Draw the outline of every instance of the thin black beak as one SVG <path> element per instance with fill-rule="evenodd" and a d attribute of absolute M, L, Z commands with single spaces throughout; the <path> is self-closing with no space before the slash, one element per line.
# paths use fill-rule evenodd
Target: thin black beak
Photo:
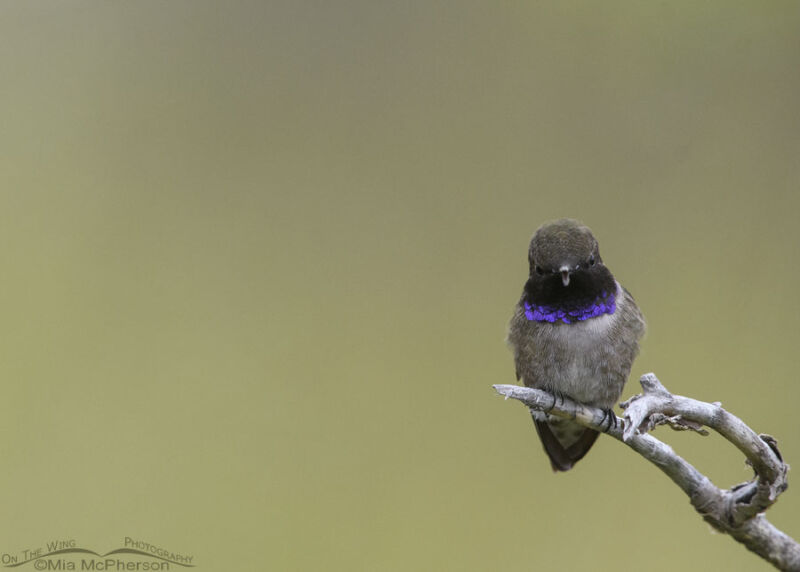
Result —
<path fill-rule="evenodd" d="M 559 270 L 561 274 L 562 282 L 565 287 L 569 285 L 570 279 L 570 269 L 566 266 L 562 266 Z"/>

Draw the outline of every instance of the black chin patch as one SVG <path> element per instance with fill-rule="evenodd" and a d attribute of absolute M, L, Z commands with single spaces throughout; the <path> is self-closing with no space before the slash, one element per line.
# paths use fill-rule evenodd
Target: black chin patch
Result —
<path fill-rule="evenodd" d="M 616 289 L 614 277 L 605 266 L 596 266 L 591 268 L 578 270 L 571 274 L 568 287 L 563 285 L 561 273 L 538 275 L 533 272 L 526 283 L 524 290 L 525 300 L 532 305 L 545 306 L 556 308 L 573 308 L 585 301 L 592 301 L 605 294 L 613 293 Z"/>

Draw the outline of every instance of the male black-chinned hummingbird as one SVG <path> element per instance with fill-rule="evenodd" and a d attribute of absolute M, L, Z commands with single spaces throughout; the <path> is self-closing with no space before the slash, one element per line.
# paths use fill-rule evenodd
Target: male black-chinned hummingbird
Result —
<path fill-rule="evenodd" d="M 611 411 L 621 394 L 638 350 L 638 343 L 645 330 L 644 319 L 631 294 L 617 282 L 600 257 L 597 241 L 588 227 L 573 219 L 561 219 L 541 226 L 533 235 L 528 252 L 529 276 L 509 325 L 508 342 L 513 349 L 517 378 L 527 386 L 566 396 L 581 403 Z M 567 471 L 588 452 L 598 436 L 597 432 L 566 419 L 531 410 L 534 424 L 554 471 Z"/>

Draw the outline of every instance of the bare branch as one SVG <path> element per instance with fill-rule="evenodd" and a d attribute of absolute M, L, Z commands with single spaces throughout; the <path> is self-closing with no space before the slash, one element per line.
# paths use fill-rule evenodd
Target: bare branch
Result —
<path fill-rule="evenodd" d="M 686 493 L 695 509 L 716 529 L 726 533 L 782 571 L 800 571 L 800 544 L 773 526 L 762 513 L 774 503 L 787 486 L 788 465 L 783 462 L 774 438 L 768 435 L 758 435 L 739 418 L 724 410 L 719 403 L 707 403 L 686 397 L 673 395 L 661 384 L 654 374 L 648 373 L 640 379 L 644 392 L 621 404 L 625 411 L 625 419 L 610 420 L 603 410 L 586 406 L 566 398 L 556 397 L 544 391 L 512 385 L 494 385 L 495 390 L 507 398 L 517 399 L 533 409 L 572 419 L 582 425 L 607 434 L 625 443 L 659 468 Z M 706 434 L 703 426 L 713 429 L 738 448 L 756 472 L 753 479 L 725 490 L 717 488 L 708 478 L 674 452 L 672 448 L 649 434 L 649 430 L 665 423 L 678 430 L 691 430 Z"/>

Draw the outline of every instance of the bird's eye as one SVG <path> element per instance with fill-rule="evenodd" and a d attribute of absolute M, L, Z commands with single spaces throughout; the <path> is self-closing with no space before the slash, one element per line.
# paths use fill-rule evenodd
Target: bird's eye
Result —
<path fill-rule="evenodd" d="M 537 274 L 542 275 L 544 274 L 544 270 L 538 265 L 536 265 L 535 268 L 535 270 Z"/>
<path fill-rule="evenodd" d="M 589 259 L 589 264 L 590 266 L 594 266 L 595 264 L 595 259 L 594 255 L 591 255 Z"/>

